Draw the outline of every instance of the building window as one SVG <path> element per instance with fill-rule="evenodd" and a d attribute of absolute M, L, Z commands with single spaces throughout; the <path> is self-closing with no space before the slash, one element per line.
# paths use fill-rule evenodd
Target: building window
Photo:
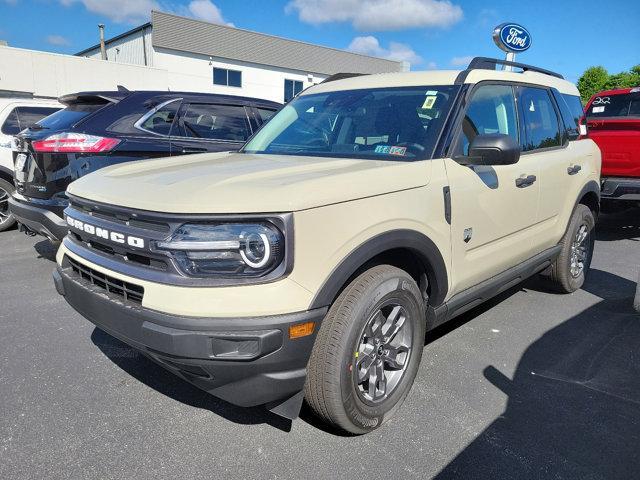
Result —
<path fill-rule="evenodd" d="M 213 83 L 216 85 L 220 85 L 236 87 L 242 87 L 242 71 L 231 70 L 219 68 L 213 68 Z"/>
<path fill-rule="evenodd" d="M 303 81 L 297 81 L 293 80 L 285 79 L 284 88 L 284 101 L 287 102 L 293 98 L 296 95 L 303 90 Z"/>

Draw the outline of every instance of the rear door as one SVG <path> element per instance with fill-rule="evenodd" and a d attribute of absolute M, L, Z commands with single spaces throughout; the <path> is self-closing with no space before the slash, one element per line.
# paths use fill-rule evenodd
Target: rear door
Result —
<path fill-rule="evenodd" d="M 183 103 L 179 113 L 177 125 L 171 137 L 171 155 L 238 150 L 246 141 L 252 133 L 247 107 L 240 105 L 236 105 L 213 103 Z"/>
<path fill-rule="evenodd" d="M 602 154 L 602 175 L 614 177 L 640 177 L 640 90 L 634 88 L 627 93 L 611 95 L 596 96 L 587 107 L 586 112 L 589 135 L 600 147 Z"/>
<path fill-rule="evenodd" d="M 522 157 L 536 165 L 539 171 L 540 200 L 535 225 L 529 232 L 536 251 L 540 251 L 557 243 L 557 234 L 562 227 L 566 227 L 565 214 L 570 211 L 577 198 L 576 185 L 584 185 L 584 176 L 589 174 L 586 163 L 587 158 L 579 145 L 570 144 L 569 135 L 560 110 L 560 105 L 566 111 L 564 115 L 570 115 L 568 105 L 557 95 L 564 103 L 558 104 L 551 89 L 540 86 L 518 86 L 517 91 L 519 107 L 521 112 L 523 134 L 522 141 Z M 576 139 L 577 126 L 573 125 L 572 138 Z"/>

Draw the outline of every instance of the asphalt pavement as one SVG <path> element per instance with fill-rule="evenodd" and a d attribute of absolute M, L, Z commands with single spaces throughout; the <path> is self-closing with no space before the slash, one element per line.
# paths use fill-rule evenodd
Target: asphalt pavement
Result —
<path fill-rule="evenodd" d="M 640 317 L 632 308 L 640 260 L 640 209 L 603 218 L 599 225 L 593 267 L 584 289 L 567 296 L 547 292 L 534 278 L 428 335 L 420 369 L 411 393 L 395 417 L 376 432 L 360 437 L 342 436 L 321 426 L 307 410 L 292 424 L 263 410 L 238 408 L 208 395 L 171 375 L 122 343 L 99 330 L 75 312 L 56 293 L 51 279 L 54 251 L 47 241 L 12 231 L 0 233 L 0 479 L 32 479 L 351 478 L 465 478 L 517 479 L 534 478 L 619 479 L 638 478 L 640 465 Z"/>

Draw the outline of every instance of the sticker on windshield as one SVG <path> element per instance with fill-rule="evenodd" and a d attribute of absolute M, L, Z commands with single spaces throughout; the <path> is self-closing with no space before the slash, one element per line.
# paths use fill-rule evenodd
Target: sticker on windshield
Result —
<path fill-rule="evenodd" d="M 605 111 L 605 107 L 603 106 L 594 106 L 592 109 L 592 113 L 601 113 Z"/>
<path fill-rule="evenodd" d="M 406 152 L 406 147 L 394 146 L 378 145 L 375 149 L 375 153 L 401 156 L 405 156 Z"/>
<path fill-rule="evenodd" d="M 437 98 L 436 96 L 427 96 L 422 106 L 422 109 L 428 109 L 428 110 L 432 109 L 434 105 Z"/>

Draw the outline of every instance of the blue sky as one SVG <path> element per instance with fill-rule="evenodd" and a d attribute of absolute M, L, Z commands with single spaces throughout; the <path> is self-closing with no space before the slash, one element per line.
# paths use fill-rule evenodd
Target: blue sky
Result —
<path fill-rule="evenodd" d="M 7 40 L 11 46 L 64 53 L 74 53 L 97 42 L 97 23 L 106 23 L 107 39 L 146 21 L 152 8 L 192 17 L 232 24 L 238 27 L 342 49 L 411 61 L 413 70 L 463 68 L 468 58 L 474 56 L 503 56 L 491 40 L 492 27 L 504 21 L 520 22 L 531 32 L 533 44 L 530 50 L 518 56 L 518 60 L 558 71 L 574 82 L 588 65 L 602 65 L 613 74 L 640 63 L 640 0 L 610 0 L 606 2 L 587 0 L 498 0 L 482 2 L 466 0 L 138 0 L 0 0 L 0 39 Z"/>

